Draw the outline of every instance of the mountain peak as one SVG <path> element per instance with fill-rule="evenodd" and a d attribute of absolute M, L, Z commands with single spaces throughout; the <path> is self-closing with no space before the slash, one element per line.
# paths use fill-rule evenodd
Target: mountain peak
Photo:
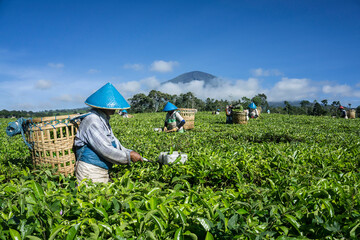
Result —
<path fill-rule="evenodd" d="M 217 77 L 211 74 L 199 71 L 194 71 L 186 73 L 185 73 L 178 76 L 172 79 L 165 82 L 163 83 L 188 83 L 195 80 L 203 81 L 206 83 L 210 82 L 212 80 L 217 78 Z"/>

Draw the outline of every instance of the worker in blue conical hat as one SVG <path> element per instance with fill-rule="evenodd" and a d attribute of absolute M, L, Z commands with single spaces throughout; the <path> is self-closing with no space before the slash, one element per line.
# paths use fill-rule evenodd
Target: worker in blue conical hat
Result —
<path fill-rule="evenodd" d="M 178 109 L 175 105 L 168 101 L 163 110 L 163 111 L 167 112 L 164 125 L 164 130 L 171 131 L 183 132 L 184 131 L 183 127 L 185 123 L 185 121 L 178 111 L 175 111 Z"/>
<path fill-rule="evenodd" d="M 131 107 L 123 97 L 111 83 L 107 83 L 102 87 L 86 99 L 85 103 L 91 107 L 90 113 L 83 118 L 76 134 L 74 143 L 76 158 L 75 174 L 79 183 L 84 179 L 90 179 L 94 182 L 102 182 L 107 183 L 109 180 L 109 170 L 111 170 L 113 164 L 131 164 L 132 162 L 143 161 L 143 160 L 140 154 L 121 145 L 120 141 L 115 137 L 109 122 L 110 116 L 114 114 L 117 109 L 127 109 Z"/>
<path fill-rule="evenodd" d="M 127 111 L 128 110 L 123 109 L 125 110 L 122 110 L 120 115 L 124 118 L 128 118 L 129 117 Z"/>
<path fill-rule="evenodd" d="M 253 103 L 249 104 L 249 106 L 248 106 L 250 110 L 250 117 L 253 118 L 257 118 L 259 116 L 257 108 L 258 107 L 254 104 L 256 103 L 251 102 Z"/>

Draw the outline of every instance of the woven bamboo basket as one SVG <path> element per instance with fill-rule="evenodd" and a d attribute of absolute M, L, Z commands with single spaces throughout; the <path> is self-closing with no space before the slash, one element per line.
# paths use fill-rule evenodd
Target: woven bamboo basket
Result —
<path fill-rule="evenodd" d="M 197 109 L 183 108 L 179 108 L 178 110 L 180 111 L 180 115 L 184 118 L 185 122 L 184 128 L 185 130 L 189 129 L 193 129 L 194 128 L 195 120 L 195 114 L 197 111 Z"/>
<path fill-rule="evenodd" d="M 246 112 L 234 111 L 233 110 L 232 115 L 233 123 L 238 124 L 247 124 L 247 114 Z"/>
<path fill-rule="evenodd" d="M 73 150 L 74 139 L 80 120 L 76 120 L 75 122 L 70 122 L 70 119 L 79 115 L 63 115 L 65 116 L 60 116 L 40 118 L 32 119 L 32 122 L 26 134 L 29 143 L 33 145 L 31 152 L 34 167 L 42 165 L 50 166 L 53 168 L 57 168 L 57 172 L 66 175 L 73 174 L 76 160 Z"/>
<path fill-rule="evenodd" d="M 350 109 L 347 113 L 349 119 L 355 119 L 356 115 L 356 113 L 355 109 Z"/>

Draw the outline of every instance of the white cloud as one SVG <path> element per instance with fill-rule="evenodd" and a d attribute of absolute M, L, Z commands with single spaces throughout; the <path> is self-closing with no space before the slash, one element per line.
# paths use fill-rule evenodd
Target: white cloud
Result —
<path fill-rule="evenodd" d="M 54 68 L 63 68 L 64 66 L 64 64 L 62 63 L 48 63 L 48 66 Z"/>
<path fill-rule="evenodd" d="M 141 64 L 126 64 L 122 67 L 125 69 L 131 69 L 137 71 L 139 71 L 143 69 L 143 65 Z"/>
<path fill-rule="evenodd" d="M 52 86 L 52 81 L 49 80 L 45 80 L 41 79 L 43 80 L 38 80 L 35 85 L 35 89 L 45 90 L 46 89 L 50 89 Z"/>
<path fill-rule="evenodd" d="M 116 83 L 116 87 L 123 96 L 125 98 L 129 98 L 136 94 L 141 93 L 146 93 L 152 90 L 157 90 L 161 83 L 153 76 L 154 77 L 150 77 L 142 79 L 138 81 L 131 81 L 123 83 L 117 84 Z"/>
<path fill-rule="evenodd" d="M 154 77 L 150 77 L 140 80 L 141 85 L 147 89 L 154 90 L 152 89 L 157 89 L 161 84 L 157 79 L 157 78 L 153 76 Z"/>
<path fill-rule="evenodd" d="M 87 106 L 84 103 L 86 98 L 82 96 L 89 96 L 92 89 L 97 89 L 102 86 L 98 86 L 102 80 L 94 81 L 90 81 L 87 79 L 83 79 L 83 75 L 77 76 L 67 76 L 62 73 L 60 74 L 56 71 L 45 69 L 41 69 L 18 66 L 5 65 L 0 63 L 0 95 L 1 99 L 0 104 L 0 109 L 19 110 L 29 110 L 36 111 L 48 109 L 68 109 Z"/>
<path fill-rule="evenodd" d="M 282 78 L 280 81 L 275 84 L 273 88 L 268 91 L 268 99 L 271 101 L 294 100 L 299 100 L 316 97 L 316 93 L 318 92 L 318 88 L 314 86 L 310 80 L 305 78 L 301 79 L 293 78 Z"/>
<path fill-rule="evenodd" d="M 40 68 L 5 64 L 0 61 L 0 109 L 19 110 L 29 110 L 36 111 L 48 109 L 68 109 L 82 107 L 86 107 L 84 102 L 88 96 L 105 84 L 103 77 L 96 79 L 92 79 L 91 81 L 82 74 L 77 75 L 75 74 L 67 75 L 63 72 L 56 69 L 46 67 Z"/>
<path fill-rule="evenodd" d="M 262 77 L 271 76 L 281 76 L 284 74 L 279 71 L 280 70 L 275 69 L 271 69 L 265 70 L 261 68 L 256 68 L 258 69 L 253 69 L 250 71 L 252 75 L 256 77 L 259 77 L 264 76 Z"/>
<path fill-rule="evenodd" d="M 73 103 L 82 103 L 84 102 L 84 98 L 80 96 L 72 94 L 62 94 L 62 95 L 52 98 L 53 100 L 62 102 Z"/>
<path fill-rule="evenodd" d="M 253 78 L 249 78 L 248 80 L 238 80 L 233 83 L 229 81 L 225 80 L 221 80 L 221 83 L 214 85 L 205 85 L 204 81 L 195 80 L 188 83 L 180 83 L 176 84 L 172 83 L 167 83 L 160 86 L 158 90 L 164 92 L 171 94 L 176 94 L 178 95 L 182 93 L 192 92 L 197 97 L 205 100 L 206 98 L 234 100 L 240 99 L 244 96 L 248 97 L 252 97 L 258 93 L 263 91 L 260 87 L 257 79 Z"/>
<path fill-rule="evenodd" d="M 342 85 L 332 85 L 334 86 L 329 85 L 325 85 L 322 89 L 323 93 L 331 95 L 337 97 L 354 97 L 359 98 L 360 96 L 360 90 L 352 87 L 348 85 L 344 84 Z M 358 84 L 354 86 L 359 88 Z"/>
<path fill-rule="evenodd" d="M 259 76 L 246 79 L 230 80 L 218 79 L 211 85 L 207 85 L 202 81 L 195 80 L 188 83 L 175 84 L 171 83 L 161 84 L 159 80 L 154 76 L 152 76 L 135 81 L 124 82 L 125 76 L 118 77 L 113 80 L 120 93 L 126 98 L 132 97 L 134 94 L 141 93 L 147 94 L 150 90 L 155 90 L 178 95 L 182 93 L 193 92 L 195 96 L 204 100 L 207 98 L 219 99 L 238 100 L 245 96 L 250 98 L 259 93 L 265 93 L 268 97 L 268 101 L 275 101 L 313 99 L 320 101 L 322 99 L 330 99 L 334 96 L 334 100 L 338 100 L 342 102 L 360 102 L 360 83 L 351 85 L 312 81 L 306 78 L 292 78 L 278 77 L 277 81 L 273 82 L 276 77 L 266 82 L 267 90 L 262 87 L 263 82 L 259 80 L 261 76 L 270 76 L 281 75 L 280 71 L 259 69 L 253 69 L 254 75 Z M 25 66 L 13 66 L 0 62 L 0 109 L 19 110 L 30 110 L 35 111 L 49 109 L 65 109 L 69 108 L 85 107 L 84 100 L 106 83 L 106 77 L 101 74 L 93 75 L 90 82 L 88 75 L 81 74 L 69 76 L 64 72 L 57 69 L 44 66 L 41 68 L 37 68 Z M 171 71 L 179 63 L 175 62 L 155 61 L 152 65 L 152 69 L 161 72 Z M 54 67 L 61 68 L 61 64 L 54 64 Z M 94 68 L 92 72 L 97 72 Z"/>
<path fill-rule="evenodd" d="M 99 70 L 95 69 L 89 69 L 88 72 L 90 74 L 95 74 L 101 72 Z"/>
<path fill-rule="evenodd" d="M 44 70 L 40 70 L 35 68 L 22 67 L 16 66 L 16 67 L 4 64 L 0 64 L 0 74 L 3 75 L 7 76 L 7 78 L 21 80 L 29 80 L 33 81 L 36 79 L 47 78 L 51 75 L 48 71 Z"/>
<path fill-rule="evenodd" d="M 64 94 L 58 97 L 54 98 L 55 99 L 60 101 L 69 102 L 73 101 L 73 97 L 71 95 L 67 94 Z"/>
<path fill-rule="evenodd" d="M 141 83 L 138 81 L 128 81 L 130 82 L 121 83 L 117 85 L 119 87 L 117 87 L 120 93 L 125 93 L 129 92 L 132 93 L 136 93 L 140 91 L 141 89 Z"/>
<path fill-rule="evenodd" d="M 325 85 L 324 87 L 323 85 L 322 91 L 327 94 L 339 95 L 344 96 L 349 95 L 349 94 L 352 90 L 352 88 L 350 86 L 346 85 L 334 85 L 336 86 Z"/>
<path fill-rule="evenodd" d="M 172 72 L 174 67 L 179 65 L 179 63 L 175 61 L 172 61 L 166 62 L 162 60 L 157 60 L 159 61 L 155 61 L 151 64 L 150 69 L 152 71 L 164 73 L 167 72 Z"/>

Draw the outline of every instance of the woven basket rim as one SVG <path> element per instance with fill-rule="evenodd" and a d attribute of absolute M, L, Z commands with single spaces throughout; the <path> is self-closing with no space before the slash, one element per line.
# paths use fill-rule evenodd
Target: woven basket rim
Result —
<path fill-rule="evenodd" d="M 31 121 L 37 123 L 44 122 L 57 120 L 61 120 L 69 118 L 69 119 L 80 115 L 76 114 L 72 114 L 70 115 L 63 115 L 57 116 L 45 117 L 31 119 L 33 120 Z"/>
<path fill-rule="evenodd" d="M 197 111 L 197 109 L 191 108 L 178 108 L 178 110 L 183 111 L 181 110 L 186 111 L 193 111 L 193 112 Z"/>

